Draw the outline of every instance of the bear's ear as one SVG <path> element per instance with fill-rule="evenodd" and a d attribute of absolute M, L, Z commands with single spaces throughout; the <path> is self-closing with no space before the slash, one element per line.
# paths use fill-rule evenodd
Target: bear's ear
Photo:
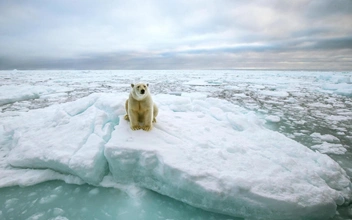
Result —
<path fill-rule="evenodd" d="M 147 84 L 146 84 L 148 88 L 149 86 L 148 82 Z"/>
<path fill-rule="evenodd" d="M 134 84 L 131 84 L 132 89 L 134 86 Z"/>

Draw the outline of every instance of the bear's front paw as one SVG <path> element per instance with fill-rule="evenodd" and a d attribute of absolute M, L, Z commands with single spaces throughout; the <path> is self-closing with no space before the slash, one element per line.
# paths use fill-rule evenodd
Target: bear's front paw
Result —
<path fill-rule="evenodd" d="M 145 126 L 144 125 L 142 129 L 146 131 L 150 131 L 152 128 L 152 126 L 146 125 Z"/>
<path fill-rule="evenodd" d="M 155 117 L 154 119 L 153 117 L 152 123 L 156 123 L 157 122 Z"/>
<path fill-rule="evenodd" d="M 131 126 L 131 129 L 134 130 L 140 130 L 142 128 L 138 125 L 134 126 Z"/>
<path fill-rule="evenodd" d="M 129 117 L 127 113 L 124 117 L 125 120 L 129 121 Z"/>

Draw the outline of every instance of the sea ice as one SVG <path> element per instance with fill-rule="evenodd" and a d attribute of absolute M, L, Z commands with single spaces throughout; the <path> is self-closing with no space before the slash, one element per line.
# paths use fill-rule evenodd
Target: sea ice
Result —
<path fill-rule="evenodd" d="M 279 133 L 267 129 L 264 125 L 265 121 L 260 120 L 254 113 L 243 109 L 224 100 L 194 96 L 155 95 L 154 100 L 159 106 L 160 114 L 152 131 L 131 131 L 127 121 L 123 120 L 124 110 L 124 102 L 128 94 L 94 94 L 76 101 L 22 113 L 18 117 L 5 120 L 0 127 L 0 134 L 9 150 L 3 157 L 12 167 L 1 166 L 0 183 L 5 179 L 9 183 L 16 184 L 16 177 L 10 182 L 13 174 L 25 170 L 32 172 L 57 171 L 58 179 L 64 179 L 58 175 L 69 174 L 77 176 L 90 184 L 99 185 L 113 185 L 109 181 L 119 183 L 136 184 L 200 208 L 220 213 L 247 218 L 280 219 L 314 218 L 325 219 L 335 215 L 336 206 L 342 204 L 351 197 L 350 181 L 343 169 L 328 156 L 311 150 Z M 91 191 L 90 195 L 99 194 L 99 191 Z M 9 177 L 1 171 L 9 171 Z"/>
<path fill-rule="evenodd" d="M 110 139 L 110 135 L 114 125 L 117 123 L 117 115 L 122 114 L 123 110 L 122 99 L 115 96 L 109 97 L 109 102 L 99 100 L 99 95 L 93 95 L 74 102 L 32 111 L 12 121 L 11 124 L 5 125 L 5 129 L 12 139 L 13 147 L 8 156 L 8 163 L 15 167 L 32 168 L 49 168 L 59 172 L 72 174 L 78 176 L 89 183 L 99 183 L 108 171 L 107 161 L 103 155 L 104 147 L 105 143 Z M 109 96 L 105 96 L 100 99 L 105 99 Z"/>
<path fill-rule="evenodd" d="M 36 99 L 43 95 L 52 94 L 56 92 L 60 92 L 67 91 L 67 88 L 64 88 L 56 86 L 55 88 L 50 87 L 46 86 L 21 85 L 20 86 L 12 85 L 11 85 L 2 85 L 4 86 L 0 86 L 0 106 L 3 105 L 16 102 L 21 101 L 32 99 Z"/>
<path fill-rule="evenodd" d="M 31 99 L 39 98 L 40 94 L 44 92 L 44 91 L 41 86 L 41 88 L 30 86 L 31 85 L 18 87 L 13 85 L 9 86 L 5 85 L 0 87 L 0 105 L 2 105 L 15 102 L 24 100 Z"/>
<path fill-rule="evenodd" d="M 265 121 L 266 120 L 270 122 L 280 122 L 281 120 L 282 119 L 278 116 L 272 115 L 268 115 L 270 116 L 265 117 Z"/>
<path fill-rule="evenodd" d="M 310 136 L 319 140 L 330 142 L 340 142 L 339 139 L 332 135 L 328 134 L 323 135 L 319 133 L 316 133 L 316 132 L 310 135 Z"/>
<path fill-rule="evenodd" d="M 260 91 L 260 95 L 261 94 L 268 96 L 283 97 L 287 97 L 290 95 L 285 91 Z"/>
<path fill-rule="evenodd" d="M 186 85 L 199 86 L 213 86 L 226 85 L 223 82 L 219 81 L 206 80 L 200 79 L 195 79 L 197 80 L 192 80 L 188 82 L 183 83 Z"/>
<path fill-rule="evenodd" d="M 185 99 L 159 96 L 155 98 L 161 103 L 164 98 L 166 103 L 177 103 L 172 109 L 161 111 L 159 122 L 151 133 L 147 133 L 140 131 L 134 132 L 130 130 L 126 122 L 122 121 L 112 134 L 112 138 L 106 146 L 105 153 L 109 163 L 110 170 L 116 181 L 126 183 L 133 182 L 139 185 L 201 208 L 231 215 L 251 218 L 260 216 L 266 218 L 283 218 L 332 216 L 337 203 L 344 203 L 343 195 L 348 195 L 350 183 L 344 171 L 332 160 L 328 157 L 312 151 L 278 133 L 270 131 L 264 128 L 259 120 L 252 113 L 242 114 L 236 111 L 236 107 L 228 103 L 213 99 L 205 101 L 198 100 L 192 101 Z M 339 180 L 330 180 L 326 175 L 333 175 L 339 176 Z M 347 194 L 339 192 L 343 187 Z M 217 106 L 216 112 L 211 106 Z M 184 106 L 189 106 L 185 111 Z"/>
<path fill-rule="evenodd" d="M 344 154 L 348 151 L 347 150 L 342 144 L 337 144 L 325 142 L 324 142 L 321 144 L 311 146 L 311 148 L 317 150 L 322 153 L 327 154 L 327 153 L 334 154 Z"/>

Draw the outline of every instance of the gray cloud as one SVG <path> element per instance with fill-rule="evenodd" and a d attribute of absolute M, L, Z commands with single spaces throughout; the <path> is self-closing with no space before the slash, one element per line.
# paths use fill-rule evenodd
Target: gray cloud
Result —
<path fill-rule="evenodd" d="M 170 69 L 247 68 L 298 69 L 325 69 L 352 70 L 352 1 L 348 0 L 331 1 L 327 0 L 268 1 L 258 0 L 254 1 L 210 0 L 200 1 L 172 0 L 168 1 L 154 0 L 142 2 L 136 0 L 126 1 L 70 1 L 66 0 L 42 1 L 0 1 L 0 69 Z"/>

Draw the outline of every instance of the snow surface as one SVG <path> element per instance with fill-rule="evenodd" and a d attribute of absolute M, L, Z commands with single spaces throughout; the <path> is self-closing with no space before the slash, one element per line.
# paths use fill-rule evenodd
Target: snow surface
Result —
<path fill-rule="evenodd" d="M 326 155 L 315 152 L 277 132 L 272 131 L 264 127 L 265 121 L 260 120 L 254 113 L 243 109 L 226 101 L 214 98 L 200 99 L 181 96 L 165 95 L 155 95 L 154 99 L 160 110 L 157 123 L 151 132 L 133 131 L 128 127 L 128 122 L 123 120 L 124 102 L 129 95 L 125 94 L 94 94 L 76 101 L 31 111 L 2 124 L 1 135 L 7 142 L 10 148 L 5 160 L 15 169 L 5 165 L 1 168 L 0 185 L 21 184 L 21 179 L 16 180 L 17 176 L 7 176 L 18 170 L 25 170 L 35 176 L 42 172 L 50 172 L 48 169 L 78 177 L 88 183 L 98 185 L 106 175 L 112 175 L 114 182 L 127 184 L 133 183 L 171 197 L 194 206 L 219 213 L 248 218 L 269 218 L 274 219 L 304 217 L 312 217 L 317 218 L 335 215 L 336 204 L 340 205 L 350 198 L 350 182 L 344 170 L 334 161 Z M 55 174 L 45 174 L 49 179 Z M 64 179 L 60 175 L 56 179 Z"/>
<path fill-rule="evenodd" d="M 351 73 L 322 72 L 230 71 L 210 71 L 0 71 L 0 187 L 19 185 L 26 186 L 56 179 L 75 184 L 88 183 L 95 186 L 120 188 L 133 198 L 144 187 L 200 208 L 216 212 L 253 219 L 293 219 L 302 218 L 325 219 L 343 212 L 348 213 L 342 218 L 347 219 L 350 211 L 336 210 L 336 205 L 349 204 L 351 196 L 351 185 L 348 175 L 352 176 L 352 165 L 350 161 L 352 142 L 352 106 Z M 121 119 L 124 114 L 123 104 L 128 95 L 130 82 L 146 81 L 150 83 L 154 99 L 160 109 L 159 121 L 151 132 L 130 131 L 127 122 Z M 21 200 L 8 199 L 0 215 L 5 216 L 14 209 L 6 204 L 18 204 Z M 54 199 L 52 193 L 29 203 L 51 204 Z M 96 196 L 103 192 L 102 187 L 86 191 L 89 196 Z M 33 217 L 43 218 L 51 213 L 42 211 L 33 213 Z M 61 211 L 51 209 L 54 214 Z"/>
<path fill-rule="evenodd" d="M 90 184 L 99 183 L 108 171 L 107 162 L 103 155 L 104 145 L 110 138 L 111 131 L 117 122 L 116 113 L 120 108 L 120 113 L 123 106 L 107 105 L 115 96 L 98 98 L 98 95 L 93 95 L 82 99 L 68 105 L 56 106 L 31 112 L 13 122 L 9 127 L 5 127 L 11 134 L 13 140 L 16 144 L 8 156 L 8 161 L 11 165 L 16 167 L 39 168 L 48 168 L 65 173 L 70 173 L 78 176 Z"/>

